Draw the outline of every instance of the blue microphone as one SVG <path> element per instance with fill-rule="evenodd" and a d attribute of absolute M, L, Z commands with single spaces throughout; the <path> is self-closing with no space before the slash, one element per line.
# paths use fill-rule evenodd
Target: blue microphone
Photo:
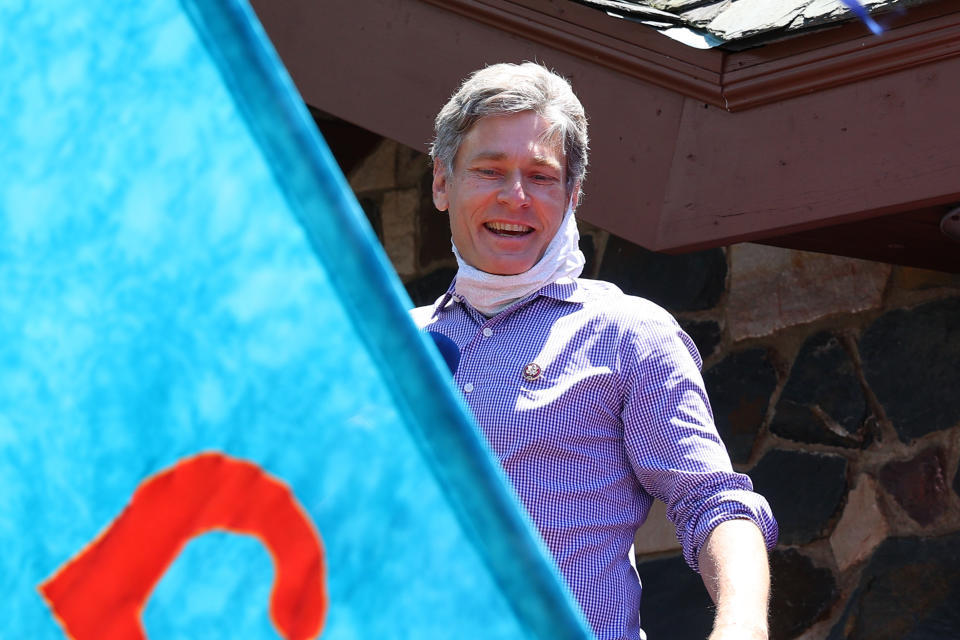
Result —
<path fill-rule="evenodd" d="M 456 374 L 460 358 L 460 350 L 454 341 L 441 333 L 430 331 L 426 333 L 431 337 L 452 374 Z"/>

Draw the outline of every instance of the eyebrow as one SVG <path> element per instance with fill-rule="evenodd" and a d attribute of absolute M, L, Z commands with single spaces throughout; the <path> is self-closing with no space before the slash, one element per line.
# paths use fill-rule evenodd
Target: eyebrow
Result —
<path fill-rule="evenodd" d="M 507 154 L 503 152 L 493 151 L 481 151 L 469 159 L 473 162 L 480 161 L 501 161 L 507 158 Z M 545 156 L 538 155 L 533 158 L 533 164 L 539 166 L 549 167 L 558 169 L 562 168 L 561 163 L 552 160 Z"/>

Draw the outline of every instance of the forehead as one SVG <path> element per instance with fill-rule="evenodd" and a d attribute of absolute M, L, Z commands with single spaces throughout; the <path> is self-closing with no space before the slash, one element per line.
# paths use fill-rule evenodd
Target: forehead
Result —
<path fill-rule="evenodd" d="M 487 116 L 480 119 L 467 131 L 456 156 L 466 159 L 487 158 L 494 159 L 501 158 L 520 157 L 540 163 L 563 165 L 563 147 L 559 136 L 555 132 L 551 135 L 549 122 L 537 113 L 528 111 L 514 114 Z"/>

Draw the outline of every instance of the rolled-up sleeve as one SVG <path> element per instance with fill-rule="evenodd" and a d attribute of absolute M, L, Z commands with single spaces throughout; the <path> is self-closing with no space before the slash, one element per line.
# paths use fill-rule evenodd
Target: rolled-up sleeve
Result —
<path fill-rule="evenodd" d="M 687 564 L 697 572 L 699 552 L 710 532 L 723 521 L 734 519 L 750 519 L 761 531 L 769 549 L 777 543 L 778 527 L 767 501 L 754 491 L 750 477 L 733 470 L 729 456 L 716 430 L 700 370 L 702 362 L 694 344 L 667 312 L 660 310 L 640 326 L 624 333 L 620 346 L 620 367 L 624 437 L 631 463 L 639 483 L 649 494 L 667 505 L 667 515 L 674 524 Z"/>

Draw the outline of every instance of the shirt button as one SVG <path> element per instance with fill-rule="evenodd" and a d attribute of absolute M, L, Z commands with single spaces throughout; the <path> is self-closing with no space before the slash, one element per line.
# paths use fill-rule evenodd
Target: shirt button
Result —
<path fill-rule="evenodd" d="M 483 336 L 486 337 L 491 337 L 494 333 L 492 329 L 488 327 L 485 327 L 482 331 Z"/>
<path fill-rule="evenodd" d="M 466 393 L 471 393 L 474 389 L 474 385 L 471 383 L 466 383 L 463 388 Z"/>

